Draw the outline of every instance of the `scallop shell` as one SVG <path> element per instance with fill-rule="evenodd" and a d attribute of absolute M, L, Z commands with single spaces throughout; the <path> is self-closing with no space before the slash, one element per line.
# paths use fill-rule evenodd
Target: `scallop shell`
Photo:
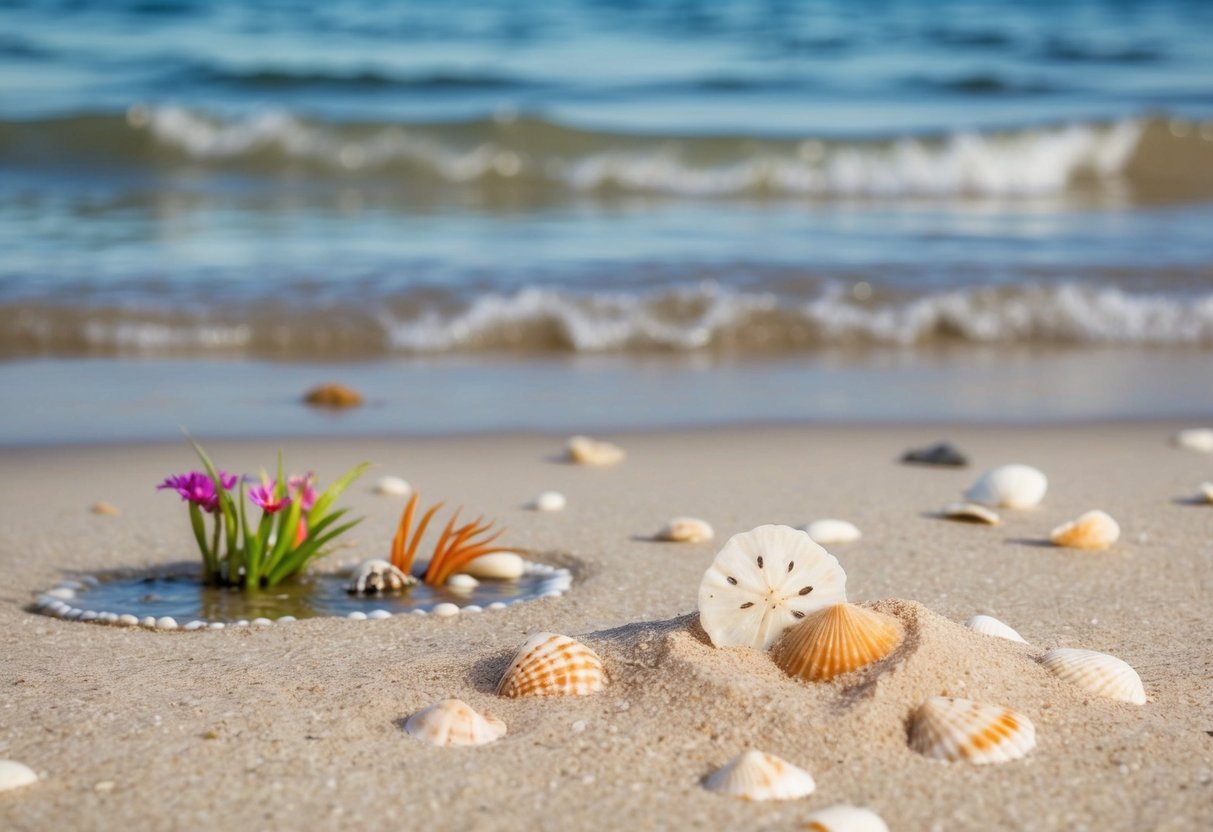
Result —
<path fill-rule="evenodd" d="M 496 694 L 507 697 L 540 696 L 578 696 L 587 695 L 603 690 L 605 675 L 601 661 L 594 651 L 572 638 L 557 634 L 542 632 L 530 636 L 515 655 L 497 687 Z"/>
<path fill-rule="evenodd" d="M 1010 464 L 993 469 L 982 475 L 973 486 L 965 492 L 966 499 L 988 506 L 1021 509 L 1031 508 L 1039 504 L 1047 492 L 1047 479 L 1043 473 L 1030 466 L 1018 464 Z"/>
<path fill-rule="evenodd" d="M 1043 666 L 1057 676 L 1098 695 L 1138 705 L 1145 704 L 1146 696 L 1142 682 L 1136 671 L 1125 662 L 1113 656 L 1095 651 L 1070 648 L 1058 648 L 1047 652 L 1041 659 Z"/>
<path fill-rule="evenodd" d="M 574 436 L 567 441 L 567 451 L 570 461 L 580 464 L 596 466 L 612 465 L 621 461 L 625 456 L 625 452 L 620 448 L 608 442 L 597 440 L 584 436 Z"/>
<path fill-rule="evenodd" d="M 705 779 L 704 786 L 709 790 L 753 801 L 797 799 L 811 794 L 815 789 L 815 782 L 808 772 L 774 755 L 750 749 L 738 755 Z"/>
<path fill-rule="evenodd" d="M 1055 545 L 1072 548 L 1091 550 L 1102 550 L 1108 548 L 1117 541 L 1120 535 L 1120 528 L 1112 517 L 1100 510 L 1093 510 L 1085 513 L 1075 520 L 1057 527 L 1051 532 L 1050 539 Z"/>
<path fill-rule="evenodd" d="M 0 792 L 23 787 L 37 782 L 38 776 L 34 771 L 24 764 L 10 760 L 0 760 Z"/>
<path fill-rule="evenodd" d="M 477 746 L 493 742 L 506 733 L 506 724 L 487 713 L 481 714 L 459 699 L 450 698 L 430 706 L 410 716 L 405 725 L 405 731 L 415 737 L 437 746 Z"/>
<path fill-rule="evenodd" d="M 544 491 L 537 495 L 530 504 L 531 508 L 538 511 L 552 512 L 564 510 L 567 504 L 567 500 L 565 496 L 559 492 L 553 491 Z"/>
<path fill-rule="evenodd" d="M 893 617 L 851 604 L 841 603 L 815 612 L 787 631 L 773 653 L 774 662 L 788 674 L 810 681 L 824 681 L 880 660 L 893 651 L 905 635 L 902 625 Z"/>
<path fill-rule="evenodd" d="M 870 809 L 843 804 L 839 804 L 825 808 L 813 813 L 808 817 L 805 829 L 811 832 L 889 832 L 889 828 L 882 818 Z"/>
<path fill-rule="evenodd" d="M 951 761 L 965 761 L 977 765 L 1006 762 L 1023 758 L 1035 747 L 1035 728 L 1028 718 L 1002 706 L 949 697 L 932 697 L 923 702 L 911 716 L 909 730 L 909 746 L 926 757 Z"/>
<path fill-rule="evenodd" d="M 659 540 L 675 542 L 703 542 L 712 540 L 714 536 L 714 530 L 706 521 L 697 518 L 680 516 L 671 519 L 659 530 L 655 536 Z"/>
<path fill-rule="evenodd" d="M 943 515 L 948 519 L 965 522 L 982 523 L 993 526 L 1001 525 L 1001 519 L 998 514 L 989 508 L 976 503 L 968 502 L 954 502 L 947 505 L 943 510 Z"/>
<path fill-rule="evenodd" d="M 779 525 L 765 525 L 734 536 L 728 540 L 702 578 L 698 595 L 700 623 L 716 647 L 741 646 L 765 649 L 778 640 L 786 629 L 813 612 L 845 601 L 845 573 L 836 558 L 812 540 L 806 532 Z"/>
<path fill-rule="evenodd" d="M 804 529 L 815 542 L 822 545 L 849 543 L 859 540 L 862 534 L 857 527 L 848 521 L 837 519 L 819 519 L 806 525 Z"/>
<path fill-rule="evenodd" d="M 975 615 L 966 622 L 965 626 L 978 633 L 1021 643 L 1027 643 L 1017 631 L 1001 621 L 993 617 L 985 615 Z"/>
<path fill-rule="evenodd" d="M 1213 429 L 1205 428 L 1195 428 L 1178 431 L 1173 437 L 1174 443 L 1180 447 L 1206 453 L 1213 453 Z"/>

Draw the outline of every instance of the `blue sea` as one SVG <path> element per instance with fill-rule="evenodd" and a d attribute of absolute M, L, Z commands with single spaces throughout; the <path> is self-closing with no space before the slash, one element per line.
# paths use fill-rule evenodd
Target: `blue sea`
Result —
<path fill-rule="evenodd" d="M 695 2 L 373 2 L 369 0 L 0 0 L 0 429 L 0 444 L 162 438 L 186 425 L 202 436 L 636 428 L 763 421 L 1004 421 L 1213 416 L 1213 4 L 1205 2 L 945 2 L 798 0 Z M 307 386 L 334 378 L 361 388 L 371 405 L 338 418 L 297 404 Z"/>

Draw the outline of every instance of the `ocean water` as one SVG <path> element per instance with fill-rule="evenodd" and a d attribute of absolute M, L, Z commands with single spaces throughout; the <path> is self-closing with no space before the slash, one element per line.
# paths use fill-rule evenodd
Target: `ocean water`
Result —
<path fill-rule="evenodd" d="M 1213 5 L 1203 2 L 607 2 L 555 0 L 546 4 L 263 0 L 0 1 L 0 395 L 9 414 L 0 424 L 0 442 L 168 436 L 184 421 L 200 433 L 299 432 L 602 427 L 800 419 L 1043 419 L 1213 415 Z M 300 414 L 291 383 L 356 377 L 373 400 L 401 405 L 338 421 Z M 158 395 L 165 383 L 188 389 L 176 411 Z"/>

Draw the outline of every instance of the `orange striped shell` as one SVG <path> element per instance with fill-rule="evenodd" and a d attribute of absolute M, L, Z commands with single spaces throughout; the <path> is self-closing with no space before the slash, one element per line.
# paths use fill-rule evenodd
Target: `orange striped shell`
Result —
<path fill-rule="evenodd" d="M 499 683 L 496 691 L 498 695 L 513 698 L 527 696 L 574 696 L 587 695 L 601 690 L 605 682 L 605 674 L 600 658 L 588 647 L 566 636 L 545 632 L 532 635 L 517 652 Z"/>
<path fill-rule="evenodd" d="M 1035 728 L 1028 718 L 1002 706 L 946 697 L 932 697 L 921 704 L 911 717 L 909 728 L 909 746 L 926 757 L 951 761 L 964 761 L 974 764 L 1000 763 L 1023 758 L 1035 747 Z"/>
<path fill-rule="evenodd" d="M 896 618 L 848 603 L 841 603 L 814 612 L 788 631 L 774 649 L 773 658 L 777 665 L 790 675 L 810 681 L 824 681 L 880 660 L 893 651 L 903 638 L 903 628 Z"/>

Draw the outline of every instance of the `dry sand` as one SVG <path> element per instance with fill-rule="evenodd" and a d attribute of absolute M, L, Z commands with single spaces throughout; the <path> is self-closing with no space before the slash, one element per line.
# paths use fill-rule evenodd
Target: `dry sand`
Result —
<path fill-rule="evenodd" d="M 385 552 L 401 501 L 369 493 L 377 473 L 401 474 L 431 498 L 446 497 L 509 523 L 513 545 L 571 554 L 580 565 L 573 591 L 562 597 L 446 620 L 408 616 L 370 623 L 319 618 L 255 631 L 160 633 L 54 620 L 27 609 L 38 591 L 77 571 L 166 562 L 192 556 L 190 532 L 175 497 L 151 490 L 164 475 L 194 465 L 187 445 L 3 450 L 0 559 L 0 757 L 21 760 L 45 776 L 39 784 L 0 795 L 0 829 L 230 830 L 235 829 L 795 829 L 813 809 L 844 801 L 873 807 L 896 830 L 1034 829 L 1213 829 L 1213 507 L 1186 501 L 1213 472 L 1213 457 L 1167 446 L 1174 425 L 1102 425 L 1033 428 L 759 428 L 619 436 L 630 456 L 614 469 L 586 469 L 553 462 L 563 437 L 521 436 L 448 439 L 284 442 L 288 462 L 332 476 L 364 458 L 381 466 L 346 501 L 369 518 L 353 534 L 366 556 Z M 848 596 L 897 614 L 910 634 L 890 661 L 834 683 L 814 685 L 786 678 L 762 653 L 711 647 L 693 615 L 699 578 L 726 536 L 768 522 L 798 525 L 819 517 L 846 517 L 865 532 L 860 542 L 832 548 L 848 573 Z M 1009 705 L 1034 720 L 1039 746 L 1024 761 L 984 767 L 928 761 L 906 747 L 905 717 L 928 695 L 955 695 Z M 563 700 L 498 700 L 492 692 L 497 676 L 528 632 L 543 629 L 580 636 L 603 656 L 612 684 L 598 696 Z M 1031 512 L 1006 512 L 998 529 L 932 517 L 984 468 L 1012 460 L 1037 465 L 1051 476 L 1045 505 Z M 815 795 L 792 803 L 750 804 L 703 791 L 700 779 L 749 746 L 775 753 L 809 770 L 819 783 Z M 1093 698 L 1047 674 L 1034 659 L 1055 645 L 1113 652 L 1138 669 L 1150 698 L 1144 707 Z M 433 749 L 402 733 L 403 718 L 448 695 L 503 717 L 510 732 L 493 745 L 469 749 Z M 1123 539 L 1108 553 L 1081 553 L 1039 545 L 1055 525 L 1097 506 L 1121 521 Z M 972 454 L 974 469 L 944 470 L 898 465 L 903 449 L 946 437 Z M 639 539 L 680 513 L 704 517 L 717 528 L 715 543 L 670 544 Z M 272 464 L 276 442 L 216 443 L 207 448 L 227 468 L 253 470 Z M 980 611 L 1004 619 L 1032 643 L 1026 646 L 971 633 L 957 623 Z M 522 505 L 549 487 L 569 496 L 563 513 L 526 512 Z M 100 499 L 122 510 L 119 516 L 90 513 Z"/>

